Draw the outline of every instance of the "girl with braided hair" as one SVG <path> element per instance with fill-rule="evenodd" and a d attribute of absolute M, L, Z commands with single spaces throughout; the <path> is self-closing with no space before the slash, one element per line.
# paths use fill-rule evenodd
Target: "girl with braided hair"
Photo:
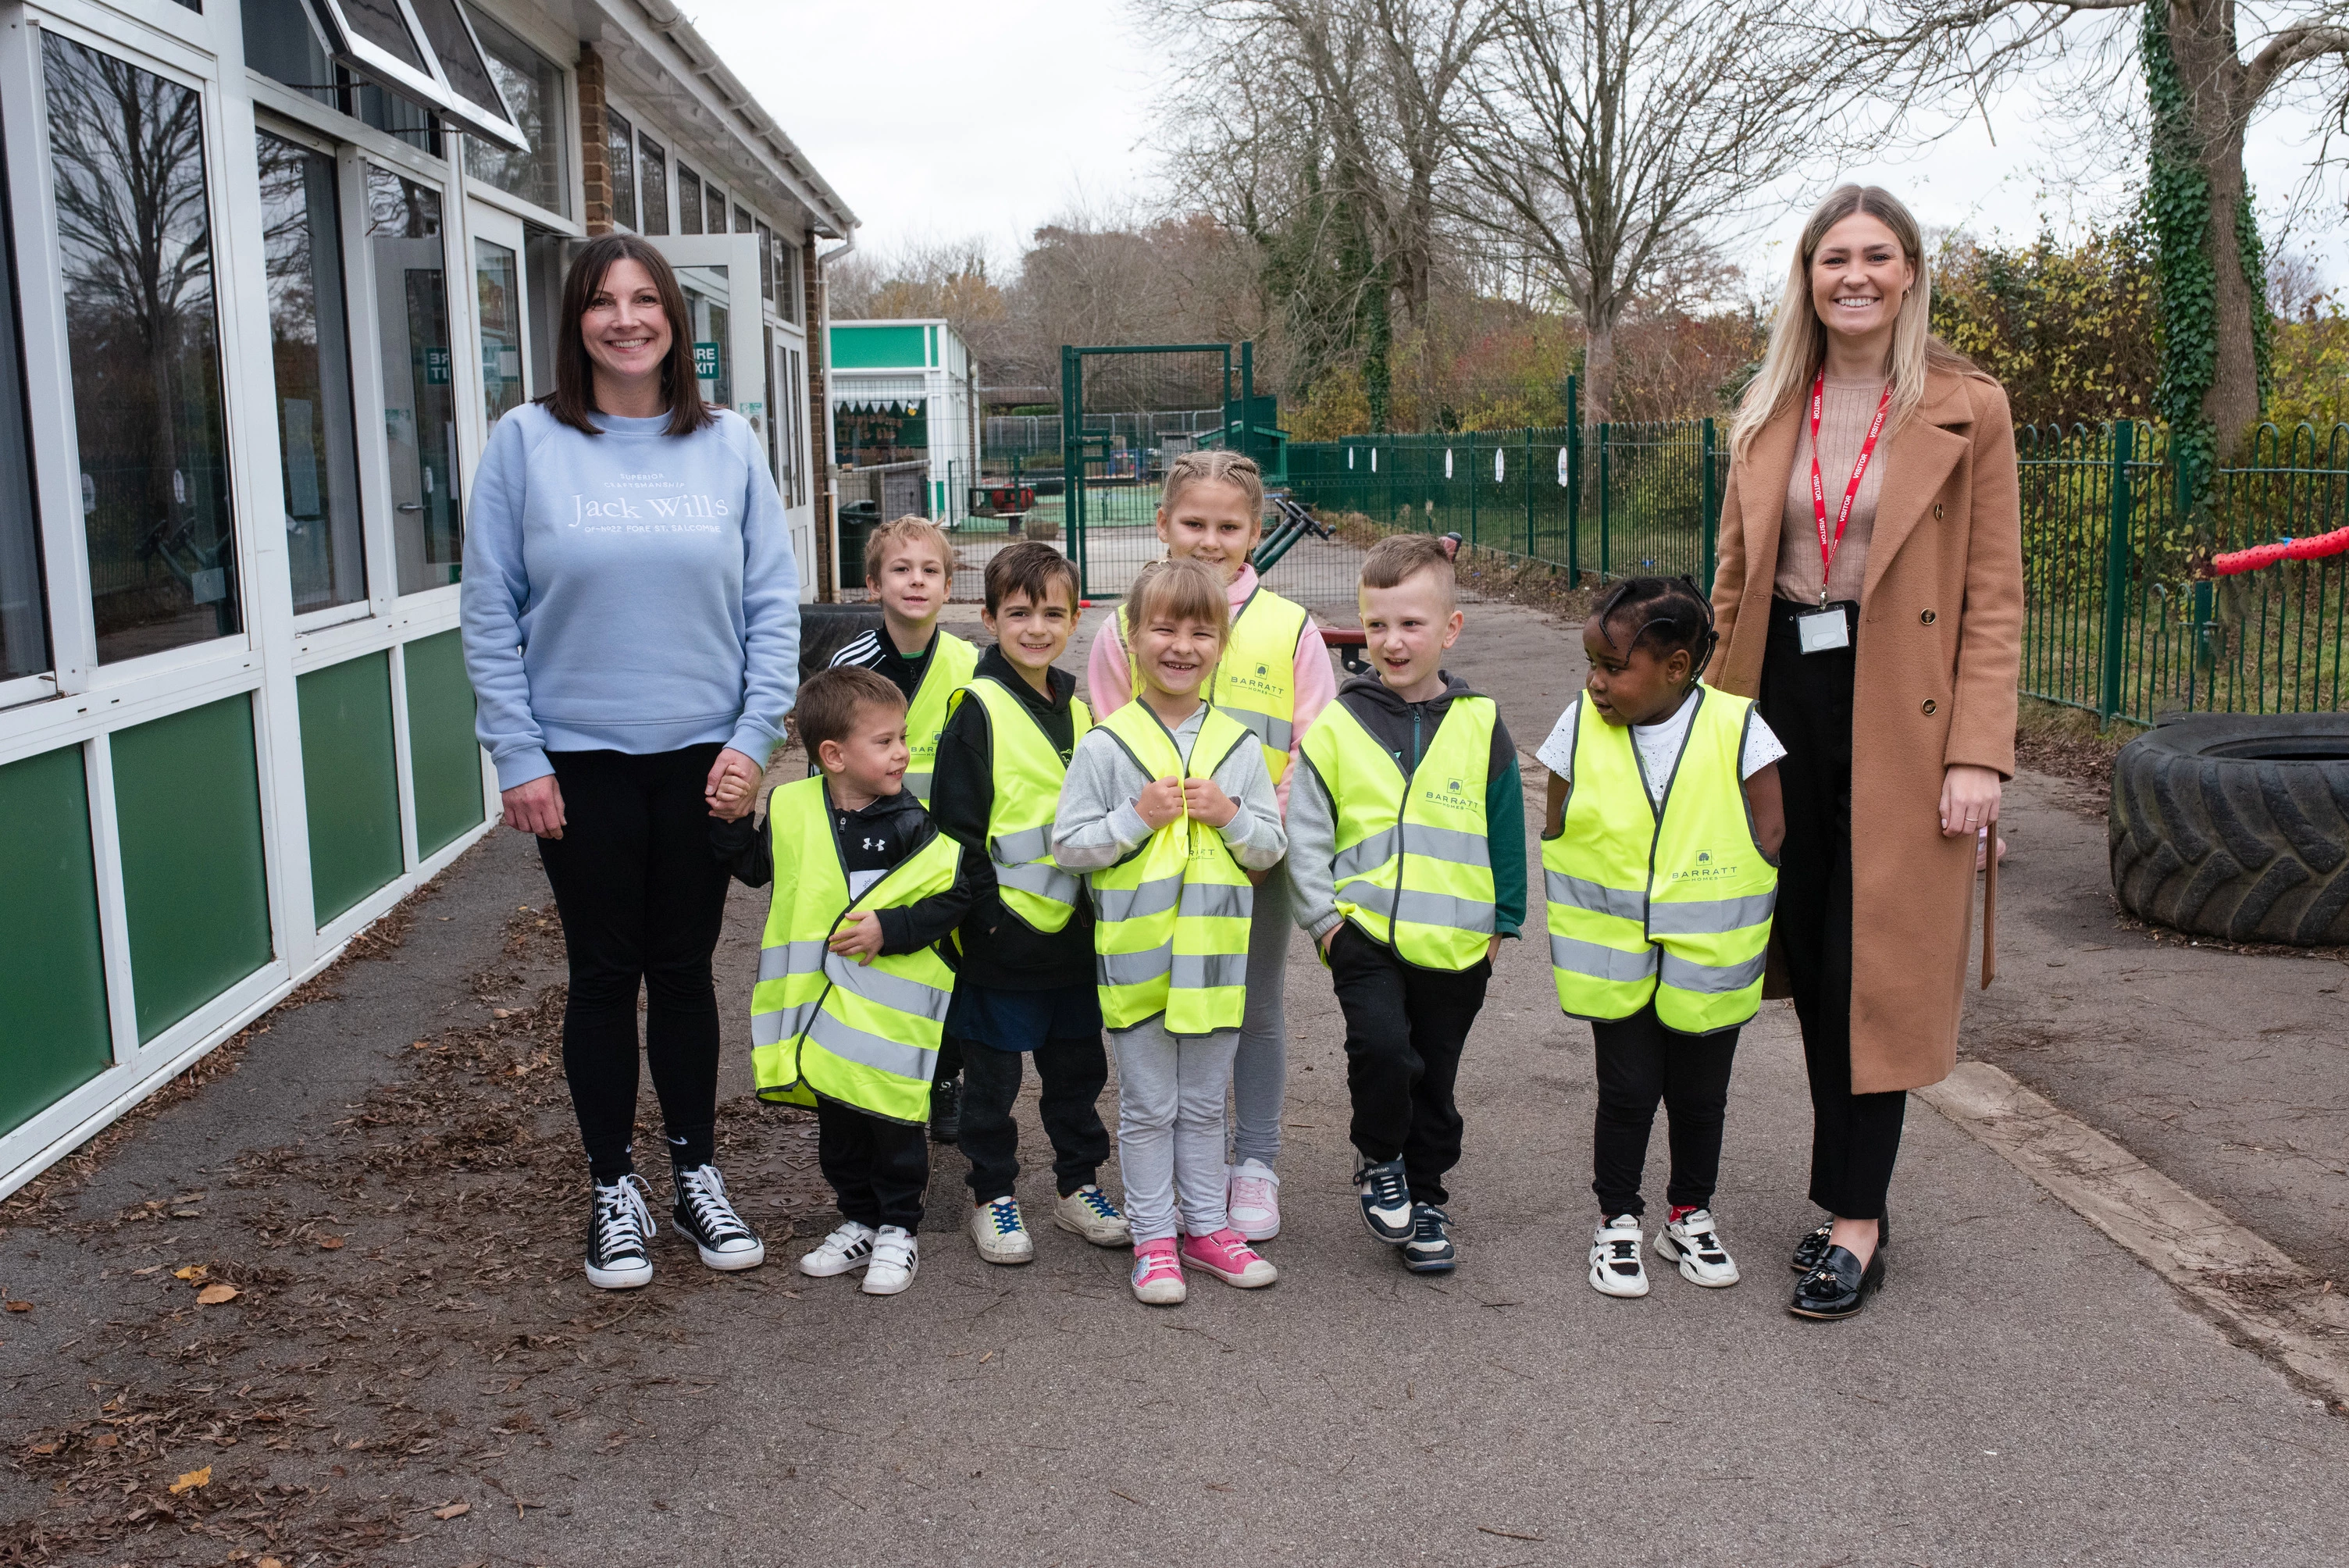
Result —
<path fill-rule="evenodd" d="M 1592 1184 L 1601 1210 L 1589 1256 L 1592 1288 L 1618 1298 L 1648 1295 L 1640 1180 L 1657 1104 L 1667 1108 L 1671 1158 L 1667 1219 L 1653 1236 L 1654 1251 L 1693 1284 L 1717 1289 L 1740 1278 L 1712 1212 L 1737 1034 L 1759 1006 L 1784 821 L 1775 763 L 1785 752 L 1749 701 L 1700 685 L 1716 642 L 1708 601 L 1689 579 L 1631 578 L 1602 594 L 1583 631 L 1590 674 L 1536 756 L 1551 770 L 1542 841 L 1553 969 L 1562 1009 L 1592 1024 L 1598 1092 Z"/>

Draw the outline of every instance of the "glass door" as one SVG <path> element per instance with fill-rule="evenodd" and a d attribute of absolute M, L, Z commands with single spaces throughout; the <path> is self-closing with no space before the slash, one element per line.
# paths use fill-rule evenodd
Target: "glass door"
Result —
<path fill-rule="evenodd" d="M 455 385 L 440 191 L 370 162 L 367 170 L 369 248 L 384 387 L 383 400 L 393 518 L 397 592 L 406 594 L 454 584 L 461 568 L 462 519 L 457 460 Z"/>
<path fill-rule="evenodd" d="M 698 379 L 703 399 L 735 411 L 749 421 L 762 445 L 771 439 L 759 251 L 755 233 L 657 237 L 648 241 L 660 249 L 678 273 L 691 320 Z"/>
<path fill-rule="evenodd" d="M 505 413 L 544 389 L 531 385 L 526 323 L 531 320 L 523 229 L 519 219 L 476 202 L 468 211 L 484 395 L 484 434 Z"/>

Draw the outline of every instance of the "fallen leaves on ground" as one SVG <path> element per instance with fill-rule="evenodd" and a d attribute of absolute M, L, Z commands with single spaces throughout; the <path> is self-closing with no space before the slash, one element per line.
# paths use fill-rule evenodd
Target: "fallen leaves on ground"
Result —
<path fill-rule="evenodd" d="M 224 1283 L 217 1283 L 205 1286 L 198 1295 L 197 1301 L 206 1306 L 222 1305 L 237 1298 L 242 1294 L 236 1286 Z"/>
<path fill-rule="evenodd" d="M 445 1522 L 463 1516 L 471 1511 L 471 1506 L 468 1501 L 456 1501 L 432 1511 L 433 1517 Z"/>
<path fill-rule="evenodd" d="M 212 1466 L 207 1465 L 196 1470 L 182 1473 L 168 1489 L 172 1495 L 182 1495 L 193 1490 L 210 1486 L 212 1475 Z"/>

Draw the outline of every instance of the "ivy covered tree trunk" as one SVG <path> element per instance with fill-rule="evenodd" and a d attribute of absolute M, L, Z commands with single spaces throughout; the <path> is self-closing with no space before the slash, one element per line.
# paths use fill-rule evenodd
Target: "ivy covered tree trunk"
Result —
<path fill-rule="evenodd" d="M 2245 132 L 2254 94 L 2237 52 L 2231 0 L 2151 0 L 2144 8 L 2140 42 L 2153 122 L 2146 206 L 2158 247 L 2163 315 L 2163 378 L 2157 402 L 2198 490 L 2212 467 L 2231 460 L 2261 416 L 2266 376 L 2267 321 L 2264 256 L 2243 163 Z"/>

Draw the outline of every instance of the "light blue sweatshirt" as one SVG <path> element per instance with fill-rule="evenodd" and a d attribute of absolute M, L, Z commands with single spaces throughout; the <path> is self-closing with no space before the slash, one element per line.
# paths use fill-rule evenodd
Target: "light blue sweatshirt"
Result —
<path fill-rule="evenodd" d="M 683 438 L 664 436 L 667 419 L 595 416 L 604 432 L 595 437 L 559 423 L 543 407 L 527 403 L 505 414 L 494 427 L 469 510 L 460 602 L 466 665 L 477 696 L 477 737 L 492 756 L 502 790 L 553 772 L 547 751 L 601 749 L 643 755 L 719 740 L 764 764 L 796 696 L 800 592 L 783 509 L 754 431 L 736 413 L 719 411 L 715 424 Z"/>

